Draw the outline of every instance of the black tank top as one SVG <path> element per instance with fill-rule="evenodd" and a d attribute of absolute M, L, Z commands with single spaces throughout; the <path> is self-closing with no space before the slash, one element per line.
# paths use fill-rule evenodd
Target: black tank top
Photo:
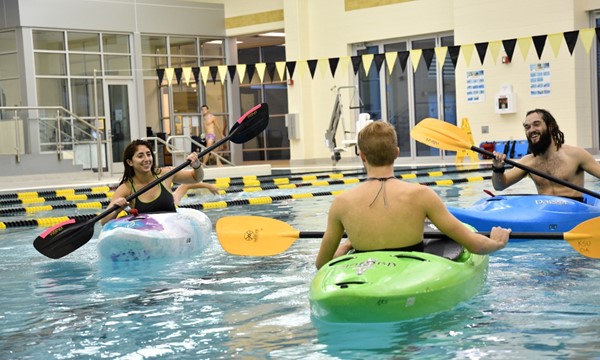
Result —
<path fill-rule="evenodd" d="M 176 212 L 176 208 L 174 203 L 174 199 L 172 193 L 166 189 L 162 183 L 160 183 L 160 192 L 158 197 L 153 200 L 149 202 L 144 202 L 137 198 L 132 201 L 132 205 L 131 207 L 136 209 L 140 213 L 172 212 Z M 136 191 L 132 179 L 128 180 L 134 193 Z"/>

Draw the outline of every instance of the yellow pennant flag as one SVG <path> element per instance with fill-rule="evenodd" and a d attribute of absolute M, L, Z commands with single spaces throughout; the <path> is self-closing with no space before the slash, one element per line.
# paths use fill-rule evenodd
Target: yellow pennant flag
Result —
<path fill-rule="evenodd" d="M 192 70 L 191 67 L 183 67 L 182 70 L 183 77 L 185 82 L 186 86 L 189 86 L 189 83 L 191 79 Z"/>
<path fill-rule="evenodd" d="M 263 81 L 266 67 L 266 63 L 256 63 L 255 67 L 261 83 L 265 82 Z"/>
<path fill-rule="evenodd" d="M 321 78 L 324 79 L 329 67 L 329 63 L 328 59 L 318 59 L 317 64 L 317 66 L 321 75 Z"/>
<path fill-rule="evenodd" d="M 167 81 L 169 87 L 170 85 L 171 87 L 174 74 L 174 68 L 165 68 L 165 74 Z"/>
<path fill-rule="evenodd" d="M 237 63 L 236 68 L 238 74 L 239 82 L 242 83 L 243 83 L 246 71 L 246 64 L 238 64 Z"/>
<path fill-rule="evenodd" d="M 201 66 L 200 69 L 202 80 L 204 85 L 206 86 L 208 79 L 210 68 L 209 66 Z"/>
<path fill-rule="evenodd" d="M 225 65 L 219 65 L 218 67 L 218 71 L 221 83 L 222 84 L 224 84 L 226 79 L 227 73 L 227 66 Z"/>
<path fill-rule="evenodd" d="M 386 52 L 385 55 L 385 59 L 387 66 L 388 70 L 388 74 L 391 75 L 394 69 L 398 55 L 396 51 L 392 51 L 394 52 Z"/>
<path fill-rule="evenodd" d="M 562 42 L 564 37 L 564 33 L 554 33 L 556 34 L 552 34 L 548 35 L 548 41 L 550 44 L 554 54 L 555 58 L 558 56 Z"/>
<path fill-rule="evenodd" d="M 286 67 L 285 69 L 286 64 L 285 61 L 279 61 L 275 63 L 276 69 L 280 79 L 281 80 L 283 81 L 285 79 L 285 75 Z"/>
<path fill-rule="evenodd" d="M 523 38 L 518 38 L 517 41 L 517 45 L 518 45 L 524 61 L 526 61 L 532 41 L 533 41 L 532 37 L 527 37 Z"/>
<path fill-rule="evenodd" d="M 422 54 L 422 49 L 418 49 L 414 50 L 410 50 L 409 54 L 413 67 L 413 71 L 416 73 Z"/>
<path fill-rule="evenodd" d="M 500 41 L 491 41 L 493 42 L 489 42 L 488 48 L 492 57 L 495 65 L 497 62 L 498 57 L 500 53 L 500 51 L 502 47 L 502 42 Z"/>
<path fill-rule="evenodd" d="M 593 28 L 587 28 L 579 31 L 579 38 L 580 38 L 585 50 L 588 55 L 592 46 L 595 34 L 595 29 Z"/>
<path fill-rule="evenodd" d="M 304 78 L 304 74 L 305 75 L 308 68 L 308 65 L 306 60 L 298 60 L 296 63 L 296 70 L 298 71 L 299 75 L 300 78 Z"/>
<path fill-rule="evenodd" d="M 338 68 L 342 69 L 342 73 L 343 75 L 347 75 L 349 65 L 350 61 L 350 57 L 349 56 L 345 56 L 339 58 Z"/>
<path fill-rule="evenodd" d="M 374 58 L 374 54 L 363 54 L 362 56 L 362 60 L 363 68 L 365 72 L 365 76 L 368 76 L 370 68 L 371 68 L 372 62 Z"/>
<path fill-rule="evenodd" d="M 445 60 L 447 55 L 448 47 L 446 46 L 442 46 L 444 47 L 436 47 L 435 50 L 434 48 L 437 61 L 437 63 L 440 67 L 440 69 L 442 69 L 445 63 Z"/>
<path fill-rule="evenodd" d="M 465 61 L 467 67 L 469 67 L 475 47 L 474 44 L 468 44 L 464 45 L 461 45 L 461 52 Z"/>

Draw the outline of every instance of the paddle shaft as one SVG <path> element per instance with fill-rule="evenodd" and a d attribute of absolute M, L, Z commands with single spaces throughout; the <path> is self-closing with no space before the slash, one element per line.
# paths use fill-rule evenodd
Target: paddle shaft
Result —
<path fill-rule="evenodd" d="M 564 233 L 560 232 L 536 232 L 532 233 L 522 232 L 511 232 L 510 239 L 533 239 L 556 240 L 564 240 Z M 325 232 L 311 231 L 303 231 L 299 233 L 298 238 L 322 238 Z M 435 238 L 447 237 L 446 235 L 440 232 L 424 232 L 424 238 L 428 239 Z M 479 234 L 490 237 L 490 232 L 476 232 Z M 345 233 L 343 237 L 346 237 Z"/>
<path fill-rule="evenodd" d="M 507 164 L 514 166 L 531 173 L 536 175 L 547 179 L 557 183 L 561 185 L 565 186 L 594 197 L 600 199 L 600 193 L 595 192 L 571 183 L 555 177 L 551 175 L 540 171 L 536 169 L 532 168 L 507 158 L 503 161 Z M 477 147 L 471 145 L 470 150 L 480 153 L 489 157 L 494 158 L 494 154 L 493 153 Z"/>

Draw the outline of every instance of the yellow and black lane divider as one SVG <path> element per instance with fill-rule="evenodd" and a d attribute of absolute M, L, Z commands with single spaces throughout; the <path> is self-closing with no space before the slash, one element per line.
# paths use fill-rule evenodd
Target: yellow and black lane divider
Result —
<path fill-rule="evenodd" d="M 205 210 L 230 207 L 230 206 L 249 205 L 258 205 L 271 204 L 279 201 L 303 199 L 324 196 L 335 196 L 347 190 L 342 189 L 341 190 L 309 193 L 268 196 L 254 198 L 200 203 L 180 205 L 183 208 L 191 208 L 201 210 Z M 21 220 L 4 222 L 0 222 L 0 229 L 4 229 L 18 227 L 36 226 L 49 227 L 70 219 L 83 220 L 88 220 L 98 214 L 81 215 L 27 220 Z M 421 182 L 420 185 L 431 186 L 447 186 L 457 184 L 491 179 L 491 176 L 478 176 L 458 179 L 449 179 L 426 182 Z M 96 208 L 98 205 L 101 209 L 109 204 L 108 200 L 104 203 L 87 203 L 91 205 L 85 208 Z M 83 208 L 81 206 L 86 204 L 70 204 L 74 207 Z"/>
<path fill-rule="evenodd" d="M 29 214 L 39 212 L 55 210 L 64 209 L 70 209 L 74 208 L 79 209 L 101 209 L 109 204 L 111 200 L 106 200 L 104 201 L 89 202 L 79 203 L 66 203 L 50 205 L 32 206 L 27 207 L 13 208 L 8 208 L 0 209 L 0 215 L 13 215 L 25 213 Z"/>
<path fill-rule="evenodd" d="M 79 201 L 97 199 L 108 198 L 112 198 L 113 192 L 99 192 L 84 194 L 69 194 L 57 196 L 50 196 L 42 197 L 35 195 L 36 196 L 8 199 L 4 199 L 0 200 L 0 206 L 15 205 L 24 204 L 36 204 L 48 202 L 63 201 Z M 1 209 L 0 213 L 2 213 Z"/>

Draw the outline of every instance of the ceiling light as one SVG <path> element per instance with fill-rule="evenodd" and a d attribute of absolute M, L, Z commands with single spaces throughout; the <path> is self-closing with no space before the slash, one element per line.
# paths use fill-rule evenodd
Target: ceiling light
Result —
<path fill-rule="evenodd" d="M 258 34 L 258 36 L 278 37 L 285 37 L 285 33 L 283 32 L 267 32 L 269 33 Z"/>

